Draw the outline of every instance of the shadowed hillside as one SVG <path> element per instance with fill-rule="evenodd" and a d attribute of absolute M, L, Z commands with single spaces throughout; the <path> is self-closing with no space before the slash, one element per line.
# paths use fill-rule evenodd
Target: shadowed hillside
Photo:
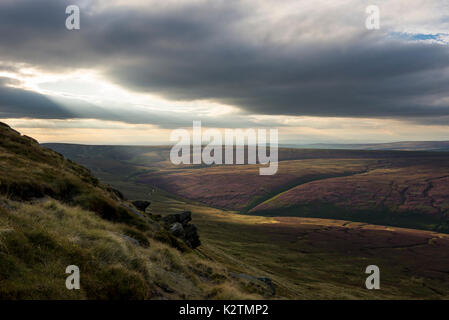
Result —
<path fill-rule="evenodd" d="M 449 163 L 436 163 L 432 164 L 418 165 L 413 164 L 400 168 L 389 168 L 377 169 L 364 173 L 343 177 L 323 179 L 299 185 L 280 194 L 254 207 L 250 212 L 256 214 L 269 214 L 297 216 L 318 216 L 324 218 L 336 218 L 354 221 L 367 221 L 381 224 L 405 226 L 432 230 L 442 232 L 449 232 Z"/>

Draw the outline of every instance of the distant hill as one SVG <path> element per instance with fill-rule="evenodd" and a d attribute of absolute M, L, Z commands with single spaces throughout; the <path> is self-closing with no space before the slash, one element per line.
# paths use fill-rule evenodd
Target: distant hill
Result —
<path fill-rule="evenodd" d="M 297 145 L 293 144 L 283 145 L 286 147 L 298 148 L 329 149 L 335 149 L 358 150 L 388 150 L 411 151 L 449 151 L 449 141 L 405 141 L 401 142 L 382 143 L 362 144 L 331 144 L 321 143 L 311 144 Z"/>
<path fill-rule="evenodd" d="M 115 146 L 91 146 L 60 144 L 48 144 L 46 145 L 87 166 L 104 179 L 124 190 L 125 194 L 133 194 L 143 185 L 159 188 L 176 195 L 218 208 L 237 210 L 257 215 L 329 218 L 448 232 L 449 186 L 449 152 L 378 150 L 313 149 L 279 148 L 279 170 L 274 176 L 259 176 L 258 171 L 259 165 L 232 165 L 210 166 L 201 165 L 175 166 L 169 160 L 169 147 Z"/>

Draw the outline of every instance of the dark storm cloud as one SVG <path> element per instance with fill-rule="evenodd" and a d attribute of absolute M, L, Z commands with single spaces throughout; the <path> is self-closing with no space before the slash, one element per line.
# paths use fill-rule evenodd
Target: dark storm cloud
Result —
<path fill-rule="evenodd" d="M 34 92 L 6 86 L 11 83 L 11 79 L 0 78 L 0 118 L 19 118 L 23 117 L 40 118 L 46 118 L 61 119 L 71 117 L 71 113 L 65 110 L 60 106 L 49 99 L 45 96 Z"/>
<path fill-rule="evenodd" d="M 82 7 L 81 31 L 68 32 L 64 26 L 66 5 L 77 2 L 41 0 L 37 1 L 9 0 L 0 3 L 0 58 L 29 63 L 45 69 L 95 68 L 109 76 L 112 81 L 137 91 L 161 94 L 169 99 L 182 100 L 208 99 L 238 106 L 247 113 L 258 114 L 365 117 L 422 118 L 426 123 L 433 117 L 449 115 L 448 93 L 449 73 L 449 54 L 448 46 L 392 39 L 379 32 L 367 32 L 361 29 L 359 33 L 336 41 L 307 41 L 276 45 L 269 39 L 251 39 L 251 30 L 245 30 L 244 36 L 235 29 L 253 13 L 236 1 L 218 2 L 200 6 L 188 4 L 181 9 L 152 10 L 126 9 L 108 9 L 96 11 L 89 5 Z M 123 121 L 142 121 L 142 117 L 131 112 L 118 113 L 113 117 L 107 112 L 89 113 L 101 119 L 119 118 Z M 283 30 L 273 30 L 282 36 Z"/>
<path fill-rule="evenodd" d="M 139 62 L 115 69 L 113 75 L 124 83 L 136 89 L 144 90 L 151 88 L 173 99 L 182 99 L 209 98 L 244 107 L 248 112 L 267 114 L 337 116 L 412 116 L 449 114 L 448 105 L 438 105 L 434 98 L 446 96 L 449 82 L 448 72 L 439 70 L 449 64 L 447 49 L 442 47 L 425 47 L 419 44 L 404 46 L 391 44 L 387 47 L 366 44 L 362 49 L 353 48 L 342 54 L 328 49 L 296 58 L 295 53 L 282 54 L 259 53 L 255 51 L 235 58 L 230 54 L 226 56 L 227 51 L 208 56 L 204 56 L 199 52 L 183 59 L 164 59 L 150 69 L 142 69 Z"/>
<path fill-rule="evenodd" d="M 63 97 L 51 97 L 31 91 L 13 87 L 9 85 L 21 85 L 20 81 L 0 77 L 0 118 L 23 118 L 46 119 L 99 119 L 109 121 L 120 121 L 132 124 L 152 124 L 157 125 L 162 128 L 172 129 L 182 127 L 188 127 L 192 125 L 191 119 L 182 114 L 160 111 L 137 110 L 127 105 L 113 104 L 108 106 L 107 108 L 78 99 Z M 232 124 L 226 126 L 232 129 L 256 125 L 245 118 L 241 118 L 234 119 Z M 223 123 L 214 118 L 203 116 L 198 116 L 195 120 L 203 120 L 208 126 L 215 127 L 221 127 Z M 258 126 L 265 126 L 266 124 L 258 124 Z"/>

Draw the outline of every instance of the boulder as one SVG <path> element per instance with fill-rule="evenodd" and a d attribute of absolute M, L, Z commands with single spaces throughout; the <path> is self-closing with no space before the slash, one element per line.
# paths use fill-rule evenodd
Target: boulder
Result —
<path fill-rule="evenodd" d="M 185 235 L 185 231 L 181 223 L 177 222 L 176 222 L 169 227 L 169 232 L 175 236 L 178 237 L 182 237 Z"/>
<path fill-rule="evenodd" d="M 179 217 L 180 223 L 184 225 L 183 226 L 187 225 L 192 219 L 191 216 L 191 212 L 189 211 L 185 211 L 181 213 L 180 212 Z"/>
<path fill-rule="evenodd" d="M 144 212 L 151 203 L 150 201 L 142 200 L 135 200 L 131 202 L 137 209 L 143 212 Z"/>
<path fill-rule="evenodd" d="M 201 245 L 201 244 L 197 230 L 196 226 L 191 224 L 189 224 L 184 227 L 185 234 L 184 237 L 185 241 L 191 248 L 195 248 Z"/>
<path fill-rule="evenodd" d="M 186 226 L 191 220 L 191 212 L 189 211 L 185 211 L 178 214 L 173 214 L 167 215 L 162 218 L 163 223 L 170 225 L 177 222 L 183 224 L 181 225 Z"/>
<path fill-rule="evenodd" d="M 192 220 L 190 211 L 185 211 L 178 214 L 165 215 L 162 219 L 163 224 L 165 229 L 169 231 L 172 235 L 177 237 L 184 241 L 190 248 L 195 248 L 201 245 L 199 237 L 196 226 L 189 223 Z"/>

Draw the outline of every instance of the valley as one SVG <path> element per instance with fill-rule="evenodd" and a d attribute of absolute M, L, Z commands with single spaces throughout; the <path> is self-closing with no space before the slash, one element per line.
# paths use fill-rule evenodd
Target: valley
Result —
<path fill-rule="evenodd" d="M 208 206 L 264 216 L 290 216 L 338 219 L 443 232 L 449 232 L 449 198 L 448 194 L 449 156 L 448 152 L 335 150 L 293 149 L 279 149 L 279 168 L 277 174 L 272 176 L 258 176 L 258 165 L 223 165 L 219 166 L 187 165 L 175 166 L 169 162 L 169 147 L 93 146 L 54 144 L 49 147 L 88 167 L 98 176 L 111 184 L 121 186 L 125 194 L 131 189 L 130 198 L 147 196 L 138 192 L 139 184 L 161 189 L 183 198 L 200 202 Z"/>
<path fill-rule="evenodd" d="M 58 150 L 86 165 L 105 181 L 122 190 L 127 197 L 151 200 L 150 213 L 161 216 L 185 210 L 191 211 L 203 243 L 197 250 L 204 258 L 219 262 L 233 275 L 248 277 L 265 277 L 271 279 L 276 287 L 276 297 L 292 299 L 447 299 L 449 290 L 449 235 L 436 231 L 439 227 L 445 232 L 447 203 L 445 176 L 448 171 L 445 153 L 408 152 L 402 153 L 383 151 L 361 151 L 303 150 L 279 150 L 282 157 L 277 175 L 268 178 L 257 175 L 258 167 L 249 165 L 204 167 L 200 166 L 173 167 L 164 157 L 166 151 L 162 146 L 159 153 L 150 147 L 104 147 L 64 145 Z M 378 265 L 381 271 L 381 290 L 366 290 L 364 286 L 366 265 Z M 114 149 L 131 148 L 131 156 L 109 151 Z M 331 205 L 308 200 L 332 199 Z M 102 168 L 103 152 L 109 155 Z M 379 201 L 386 205 L 379 211 Z M 95 147 L 104 150 L 90 153 Z M 410 208 L 421 209 L 415 212 L 408 212 Z"/>
<path fill-rule="evenodd" d="M 154 192 L 151 213 L 163 215 L 181 210 L 192 210 L 203 244 L 198 250 L 205 256 L 220 262 L 234 273 L 268 277 L 274 282 L 278 296 L 293 299 L 414 299 L 431 298 L 435 299 L 448 298 L 449 286 L 449 235 L 425 231 L 379 226 L 339 220 L 310 218 L 248 216 L 232 211 L 211 208 L 200 204 L 171 197 L 163 192 Z M 381 272 L 382 290 L 376 291 L 364 289 L 365 276 L 364 270 L 369 264 L 379 265 Z"/>

